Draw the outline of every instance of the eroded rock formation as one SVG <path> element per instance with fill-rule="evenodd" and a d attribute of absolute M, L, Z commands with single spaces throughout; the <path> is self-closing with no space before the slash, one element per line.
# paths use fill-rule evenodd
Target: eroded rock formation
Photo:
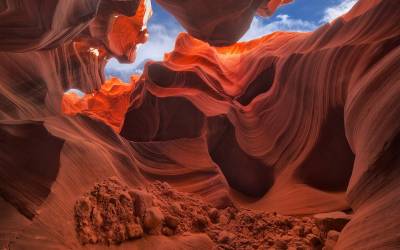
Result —
<path fill-rule="evenodd" d="M 101 86 L 100 90 L 92 93 L 81 96 L 77 91 L 71 90 L 63 95 L 62 104 L 62 112 L 67 115 L 73 115 L 82 114 L 104 122 L 112 127 L 115 131 L 119 132 L 123 123 L 124 117 L 130 105 L 130 97 L 137 80 L 137 76 L 131 76 L 131 83 L 125 83 L 116 78 L 109 79 Z"/>
<path fill-rule="evenodd" d="M 292 215 L 317 213 L 352 209 L 354 214 L 339 236 L 337 232 L 324 232 L 322 240 L 341 249 L 397 249 L 400 245 L 398 238 L 400 162 L 400 87 L 399 83 L 400 33 L 400 5 L 398 1 L 360 0 L 350 12 L 310 33 L 277 32 L 249 42 L 235 43 L 246 30 L 254 14 L 269 15 L 284 1 L 192 1 L 180 4 L 176 1 L 159 0 L 167 10 L 171 11 L 188 31 L 178 36 L 175 48 L 162 62 L 149 62 L 141 76 L 133 78 L 129 86 L 117 80 L 104 81 L 103 68 L 108 58 L 115 57 L 122 61 L 133 61 L 136 44 L 146 40 L 145 22 L 149 14 L 148 1 L 47 1 L 0 1 L 0 90 L 0 180 L 0 204 L 5 212 L 0 218 L 0 244 L 12 249 L 28 248 L 82 248 L 76 231 L 74 214 L 76 201 L 97 182 L 114 175 L 130 189 L 144 188 L 156 180 L 165 181 L 180 191 L 198 195 L 207 203 L 220 210 L 233 206 Z M 233 223 L 226 226 L 229 232 L 207 233 L 201 229 L 211 218 L 194 222 L 196 229 L 190 235 L 176 234 L 178 227 L 170 226 L 158 233 L 123 243 L 125 247 L 156 249 L 209 249 L 219 243 L 236 247 L 242 242 L 233 240 L 234 228 L 247 225 Z M 75 87 L 86 93 L 84 98 L 64 91 Z M 109 242 L 99 230 L 91 230 L 100 242 Z M 149 210 L 154 220 L 146 222 L 151 225 L 158 221 L 159 211 Z M 258 233 L 251 241 L 258 245 L 264 236 Z M 164 214 L 172 213 L 169 205 L 161 208 Z M 144 218 L 140 218 L 133 224 L 144 226 Z M 211 8 L 218 12 L 198 16 Z M 102 204 L 92 199 L 92 203 L 106 211 Z M 78 220 L 90 222 L 87 213 Z M 21 27 L 17 33 L 12 27 Z"/>
<path fill-rule="evenodd" d="M 235 0 L 222 1 L 206 0 L 197 0 L 184 2 L 177 0 L 157 0 L 157 2 L 174 15 L 186 30 L 193 36 L 208 42 L 213 45 L 218 46 L 228 45 L 234 43 L 239 40 L 242 35 L 247 31 L 253 18 L 256 13 L 263 16 L 272 15 L 280 5 L 291 2 L 293 0 L 251 0 L 247 1 Z"/>

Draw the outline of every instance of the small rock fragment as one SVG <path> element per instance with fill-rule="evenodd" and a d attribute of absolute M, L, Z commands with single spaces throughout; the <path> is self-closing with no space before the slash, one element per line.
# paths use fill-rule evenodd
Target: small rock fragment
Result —
<path fill-rule="evenodd" d="M 325 244 L 323 248 L 321 249 L 326 250 L 333 250 L 336 244 L 336 241 L 330 240 L 332 239 L 327 239 L 325 242 Z"/>
<path fill-rule="evenodd" d="M 144 218 L 146 209 L 152 207 L 153 205 L 153 196 L 150 194 L 144 191 L 138 190 L 131 190 L 130 189 L 129 194 L 132 198 L 134 202 L 134 206 L 135 212 L 139 218 L 143 220 Z"/>
<path fill-rule="evenodd" d="M 309 245 L 315 248 L 321 246 L 322 243 L 319 237 L 313 234 L 308 234 L 306 237 L 306 238 L 309 243 Z"/>
<path fill-rule="evenodd" d="M 296 235 L 300 237 L 304 237 L 305 235 L 305 230 L 304 226 L 294 226 L 292 229 L 295 234 Z"/>
<path fill-rule="evenodd" d="M 313 228 L 312 226 L 311 233 L 318 236 L 320 235 L 320 229 L 318 227 L 314 226 Z"/>
<path fill-rule="evenodd" d="M 92 217 L 91 215 L 93 225 L 97 226 L 98 227 L 102 226 L 103 220 L 101 213 L 98 208 L 94 207 L 96 208 L 93 208 L 92 213 Z"/>
<path fill-rule="evenodd" d="M 275 241 L 273 246 L 278 250 L 287 250 L 288 248 L 287 243 L 285 241 L 281 240 L 280 241 L 279 239 Z"/>
<path fill-rule="evenodd" d="M 212 223 L 218 223 L 219 219 L 219 213 L 218 209 L 214 208 L 212 208 L 208 211 L 208 215 Z"/>
<path fill-rule="evenodd" d="M 75 209 L 75 213 L 80 216 L 90 216 L 90 213 L 92 209 L 91 207 L 91 203 L 88 197 L 84 197 L 80 199 L 76 202 Z"/>
<path fill-rule="evenodd" d="M 314 215 L 315 223 L 317 224 L 321 231 L 327 232 L 331 230 L 339 231 L 339 233 L 350 220 L 352 216 L 342 212 L 333 212 L 331 213 L 323 213 Z"/>
<path fill-rule="evenodd" d="M 150 231 L 155 229 L 160 226 L 160 225 L 164 219 L 164 216 L 160 209 L 157 207 L 152 207 L 148 209 L 147 209 L 145 214 L 144 221 L 143 221 L 145 229 L 149 230 Z"/>
<path fill-rule="evenodd" d="M 163 235 L 167 236 L 171 236 L 175 233 L 174 232 L 171 228 L 167 227 L 163 227 L 162 230 Z"/>
<path fill-rule="evenodd" d="M 338 240 L 340 234 L 339 232 L 334 230 L 330 230 L 327 234 L 327 239 L 330 239 L 336 241 Z"/>
<path fill-rule="evenodd" d="M 183 211 L 180 203 L 176 202 L 172 202 L 170 207 L 172 212 L 176 214 L 177 215 L 181 215 Z"/>
<path fill-rule="evenodd" d="M 140 225 L 136 224 L 128 224 L 127 226 L 126 224 L 126 229 L 128 236 L 129 239 L 140 238 L 143 234 L 143 230 Z"/>
<path fill-rule="evenodd" d="M 218 236 L 218 242 L 222 244 L 225 244 L 230 242 L 235 238 L 235 234 L 232 233 L 227 231 L 221 231 Z"/>
<path fill-rule="evenodd" d="M 196 217 L 193 222 L 193 227 L 198 231 L 203 231 L 207 228 L 208 224 L 208 221 L 206 217 L 202 215 L 198 215 L 196 216 L 195 214 Z"/>
<path fill-rule="evenodd" d="M 179 223 L 179 219 L 177 217 L 169 215 L 168 215 L 166 216 L 165 217 L 165 223 L 168 227 L 172 229 L 176 229 L 178 227 Z"/>
<path fill-rule="evenodd" d="M 228 215 L 222 214 L 219 219 L 220 224 L 224 225 L 229 223 L 230 222 L 230 218 L 227 216 Z"/>
<path fill-rule="evenodd" d="M 333 250 L 336 244 L 340 234 L 339 232 L 332 230 L 330 230 L 327 234 L 327 238 L 324 245 L 323 250 Z"/>

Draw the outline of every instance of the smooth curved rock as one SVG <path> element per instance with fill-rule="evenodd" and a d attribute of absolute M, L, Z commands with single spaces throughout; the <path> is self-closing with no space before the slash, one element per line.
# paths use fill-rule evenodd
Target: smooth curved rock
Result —
<path fill-rule="evenodd" d="M 147 41 L 148 36 L 147 31 L 146 24 L 152 13 L 150 0 L 130 0 L 126 1 L 110 0 L 100 2 L 98 14 L 92 23 L 91 22 L 87 31 L 90 38 L 90 43 L 99 43 L 111 56 L 116 58 L 121 62 L 134 62 L 136 55 L 136 45 Z"/>
<path fill-rule="evenodd" d="M 68 92 L 63 95 L 62 106 L 62 112 L 67 115 L 73 115 L 82 114 L 101 121 L 111 126 L 115 131 L 119 132 L 123 123 L 124 115 L 125 115 L 130 104 L 130 96 L 132 91 L 136 84 L 137 77 L 133 76 L 131 78 L 131 83 L 125 83 L 115 78 L 108 80 L 101 86 L 100 90 L 92 93 L 81 96 L 77 93 L 73 91 Z"/>
<path fill-rule="evenodd" d="M 90 0 L 86 1 L 74 0 L 3 0 L 0 4 L 0 51 L 17 52 L 24 52 L 42 49 L 54 48 L 66 42 L 70 41 L 86 28 L 91 20 L 96 16 L 97 10 L 100 0 Z"/>
<path fill-rule="evenodd" d="M 137 87 L 141 90 L 132 94 L 134 100 L 151 98 L 154 104 L 165 98 L 185 98 L 191 102 L 211 126 L 206 127 L 193 118 L 190 124 L 191 129 L 199 125 L 200 138 L 207 143 L 209 155 L 220 168 L 230 186 L 241 194 L 233 193 L 237 203 L 254 208 L 287 213 L 313 213 L 350 207 L 355 211 L 354 220 L 346 226 L 337 246 L 342 249 L 362 248 L 367 241 L 376 248 L 396 249 L 399 243 L 394 233 L 393 220 L 385 217 L 379 210 L 396 211 L 400 200 L 395 197 L 399 190 L 393 184 L 399 180 L 397 157 L 397 139 L 400 128 L 398 120 L 400 113 L 398 102 L 400 94 L 398 66 L 400 31 L 394 20 L 398 20 L 399 3 L 391 1 L 360 1 L 351 12 L 311 33 L 290 33 L 278 32 L 253 41 L 216 48 L 185 34 L 181 34 L 177 40 L 175 50 L 167 55 L 163 63 L 149 63 L 144 73 L 144 80 Z M 128 114 L 122 129 L 156 127 L 155 131 L 166 129 L 172 134 L 183 131 L 160 123 L 154 124 L 151 120 L 162 116 L 155 108 L 151 113 L 153 118 L 140 119 L 134 115 L 139 109 L 145 115 L 145 106 L 134 104 Z M 260 162 L 263 169 L 274 168 L 272 180 L 262 179 L 260 170 L 254 169 L 246 159 L 253 159 Z M 371 236 L 377 232 L 371 229 L 379 221 L 381 232 L 385 226 L 390 232 L 378 240 Z M 243 194 L 247 196 L 264 196 L 253 203 L 243 198 Z M 216 117 L 223 117 L 227 122 L 210 122 Z M 367 215 L 378 217 L 370 222 L 363 220 Z M 240 159 L 235 144 L 246 157 Z M 165 144 L 169 144 L 169 138 L 157 138 Z M 192 117 L 190 112 L 173 119 L 183 119 L 186 115 Z M 225 134 L 230 126 L 234 128 L 234 133 Z M 258 182 L 266 186 L 255 191 Z M 153 171 L 146 167 L 144 173 Z M 127 132 L 124 137 L 132 139 Z M 217 156 L 218 147 L 222 148 Z M 164 171 L 158 169 L 159 175 Z"/>
<path fill-rule="evenodd" d="M 6 210 L 14 215 L 17 209 L 33 221 L 27 221 L 15 216 L 24 226 L 13 229 L 0 223 L 0 229 L 8 230 L 6 244 L 18 248 L 80 248 L 73 226 L 73 209 L 76 199 L 96 182 L 111 176 L 117 176 L 130 187 L 143 188 L 149 181 L 158 180 L 166 181 L 179 190 L 199 195 L 217 207 L 225 207 L 231 204 L 270 212 L 275 211 L 286 214 L 301 214 L 327 212 L 351 208 L 355 214 L 343 230 L 335 247 L 342 249 L 362 249 L 366 246 L 376 249 L 398 249 L 399 172 L 400 90 L 399 83 L 400 5 L 398 1 L 362 0 L 347 14 L 309 33 L 277 32 L 249 42 L 233 44 L 248 27 L 254 13 L 269 14 L 277 5 L 278 1 L 231 1 L 221 13 L 210 13 L 205 20 L 193 14 L 194 10 L 202 13 L 223 3 L 216 1 L 193 1 L 180 5 L 175 1 L 159 1 L 177 17 L 193 36 L 181 33 L 177 38 L 175 50 L 165 56 L 163 62 L 151 62 L 146 65 L 143 75 L 130 86 L 123 86 L 120 82 L 102 87 L 104 62 L 111 56 L 117 56 L 120 60 L 131 61 L 135 45 L 145 37 L 143 11 L 130 12 L 145 2 L 107 1 L 100 3 L 99 16 L 86 15 L 92 8 L 77 8 L 75 13 L 60 17 L 60 23 L 47 21 L 58 29 L 30 34 L 18 41 L 12 36 L 0 43 L 0 117 L 1 129 L 0 153 L 7 164 L 2 166 L 1 202 L 12 204 Z M 176 242 L 163 238 L 154 238 L 172 249 L 214 245 L 204 234 L 192 237 L 178 236 Z M 87 95 L 81 100 L 72 99 L 65 91 L 73 87 L 83 90 Z M 131 243 L 133 248 L 156 248 L 151 238 Z M 64 19 L 85 17 L 68 32 Z M 43 21 L 51 13 L 58 13 L 53 7 L 64 2 L 59 1 L 48 5 L 49 11 L 43 11 Z M 8 1 L 0 7 L 2 21 L 7 9 L 15 11 Z M 20 175 L 26 186 L 15 188 L 14 178 Z M 241 16 L 240 25 L 234 30 L 232 21 L 236 14 Z M 125 40 L 125 27 L 132 33 L 132 40 Z M 34 152 L 32 158 L 26 160 L 24 150 Z M 141 15 L 140 25 L 130 18 Z M 62 112 L 62 103 L 66 113 L 74 114 L 71 118 Z M 39 188 L 29 177 L 40 181 Z M 121 22 L 113 16 L 114 12 L 121 16 Z M 232 44 L 224 47 L 214 47 L 209 44 L 218 45 Z M 33 16 L 40 15 L 32 7 Z"/>
<path fill-rule="evenodd" d="M 272 15 L 278 6 L 285 3 L 291 2 L 291 0 L 279 1 L 281 0 L 250 0 L 246 1 L 238 0 L 219 1 L 211 0 L 194 0 L 190 1 L 168 0 L 157 0 L 158 3 L 175 16 L 185 29 L 193 36 L 199 39 L 206 41 L 215 46 L 222 46 L 232 44 L 239 40 L 242 35 L 247 31 L 253 18 L 257 11 L 261 15 Z"/>
<path fill-rule="evenodd" d="M 58 175 L 60 154 L 64 141 L 50 134 L 46 129 L 41 122 L 25 122 L 27 123 L 13 124 L 0 123 L 0 128 L 0 156 L 1 160 L 0 171 L 0 193 L 3 198 L 17 208 L 22 214 L 31 219 L 37 214 L 36 209 L 40 207 L 49 194 L 53 183 L 56 179 Z"/>
<path fill-rule="evenodd" d="M 69 119 L 61 112 L 63 93 L 71 88 L 77 88 L 89 93 L 97 90 L 101 91 L 104 80 L 104 66 L 111 53 L 104 45 L 90 35 L 88 25 L 97 13 L 98 1 L 0 1 L 0 33 L 2 37 L 0 44 L 0 116 L 1 130 L 0 153 L 3 164 L 0 164 L 1 178 L 0 192 L 2 205 L 20 226 L 14 226 L 7 220 L 0 224 L 1 247 L 12 247 L 35 248 L 81 248 L 73 228 L 65 227 L 70 221 L 74 201 L 81 192 L 85 182 L 90 185 L 98 179 L 113 175 L 120 176 L 129 176 L 128 184 L 138 186 L 146 182 L 133 163 L 133 153 L 128 143 L 122 139 L 109 127 L 88 118 L 79 116 Z M 137 5 L 134 1 L 125 2 L 123 11 L 135 11 L 129 15 L 135 16 Z M 129 51 L 134 51 L 136 44 L 129 42 Z M 129 104 L 129 94 L 125 100 Z M 138 23 L 134 28 L 140 28 Z"/>

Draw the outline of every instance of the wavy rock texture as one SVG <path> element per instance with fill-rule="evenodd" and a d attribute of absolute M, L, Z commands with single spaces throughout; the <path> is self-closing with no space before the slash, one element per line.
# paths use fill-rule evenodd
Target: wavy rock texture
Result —
<path fill-rule="evenodd" d="M 164 62 L 149 63 L 132 97 L 132 107 L 126 115 L 121 135 L 130 140 L 152 142 L 153 154 L 162 152 L 170 157 L 180 155 L 181 151 L 166 151 L 156 144 L 179 146 L 189 151 L 206 147 L 208 152 L 207 162 L 217 164 L 231 188 L 231 197 L 242 205 L 258 209 L 292 214 L 311 213 L 341 209 L 351 207 L 355 212 L 355 218 L 348 224 L 339 240 L 339 249 L 363 249 L 398 248 L 400 244 L 394 229 L 398 224 L 393 222 L 394 217 L 387 217 L 399 208 L 398 190 L 395 184 L 399 182 L 398 141 L 400 126 L 398 118 L 400 114 L 400 95 L 398 66 L 400 30 L 395 20 L 399 20 L 399 3 L 395 1 L 360 1 L 351 12 L 311 33 L 290 33 L 278 32 L 250 42 L 237 44 L 227 47 L 216 48 L 183 33 L 177 39 L 175 50 L 166 56 Z M 190 185 L 178 167 L 148 168 L 141 170 L 146 174 L 155 175 L 183 187 Z M 196 142 L 197 146 L 182 145 L 182 140 Z M 377 229 L 385 234 L 377 238 Z M 208 183 L 207 194 L 211 191 Z"/>
<path fill-rule="evenodd" d="M 147 39 L 148 34 L 147 33 L 146 24 L 152 13 L 150 0 L 131 0 L 125 1 L 109 0 L 107 1 L 101 1 L 99 7 L 99 12 L 96 18 L 90 24 L 87 32 L 89 35 L 89 43 L 96 42 L 104 46 L 111 56 L 115 57 L 121 62 L 133 62 L 136 56 L 135 52 L 137 44 L 144 43 Z"/>
<path fill-rule="evenodd" d="M 63 95 L 62 106 L 62 112 L 67 115 L 73 115 L 82 114 L 104 122 L 112 127 L 115 131 L 120 132 L 124 117 L 130 104 L 130 97 L 138 77 L 136 76 L 131 76 L 131 83 L 125 83 L 116 78 L 109 79 L 102 85 L 99 91 L 81 96 L 77 93 L 73 91 L 69 91 Z"/>
<path fill-rule="evenodd" d="M 109 127 L 85 117 L 79 116 L 69 118 L 62 113 L 61 102 L 65 91 L 71 88 L 77 88 L 87 92 L 100 91 L 103 81 L 103 69 L 107 58 L 113 56 L 111 49 L 107 47 L 111 42 L 107 43 L 90 33 L 90 26 L 97 24 L 96 10 L 102 11 L 98 1 L 26 1 L 1 1 L 1 36 L 5 38 L 1 40 L 0 65 L 0 146 L 1 164 L 0 205 L 2 209 L 0 228 L 0 246 L 13 249 L 30 249 L 71 248 L 78 249 L 82 246 L 77 239 L 73 219 L 73 206 L 76 199 L 85 192 L 97 181 L 114 175 L 127 181 L 130 186 L 142 186 L 146 181 L 137 169 L 139 164 L 135 151 Z M 154 248 L 153 241 L 168 249 L 178 249 L 187 246 L 201 249 L 201 245 L 209 246 L 210 240 L 200 234 L 184 237 L 180 237 L 178 243 L 165 237 L 150 237 L 131 244 L 132 249 Z M 133 11 L 124 19 L 128 24 L 127 31 L 133 30 L 138 34 L 144 35 L 143 20 L 138 21 L 140 15 L 144 17 L 144 1 L 116 1 L 112 13 L 121 17 L 129 11 Z M 130 40 L 129 49 L 126 53 L 131 56 L 134 50 L 133 44 Z M 88 16 L 89 9 L 94 12 Z M 113 25 L 106 29 L 113 29 Z M 121 56 L 126 52 L 122 50 Z"/>
<path fill-rule="evenodd" d="M 157 2 L 176 17 L 177 19 L 188 32 L 188 33 L 197 38 L 208 42 L 213 45 L 220 46 L 232 44 L 239 40 L 242 35 L 247 31 L 256 12 L 260 15 L 265 16 L 270 16 L 280 5 L 291 2 L 293 0 L 250 0 L 246 1 L 238 0 L 219 1 L 209 0 L 194 0 L 190 1 L 168 0 L 157 0 Z"/>
<path fill-rule="evenodd" d="M 0 51 L 17 52 L 24 52 L 42 49 L 55 48 L 65 42 L 69 41 L 85 29 L 87 25 L 96 15 L 99 0 L 90 0 L 86 1 L 74 0 L 55 0 L 57 1 L 47 0 L 43 1 L 39 0 L 3 0 L 0 4 L 0 17 L 1 21 L 0 28 Z"/>
<path fill-rule="evenodd" d="M 60 1 L 0 1 L 0 87 L 0 195 L 0 205 L 7 217 L 0 216 L 0 242 L 2 246 L 19 249 L 81 248 L 74 229 L 73 212 L 75 201 L 95 183 L 113 175 L 132 188 L 139 188 L 154 180 L 167 181 L 178 190 L 197 194 L 218 207 L 225 207 L 231 202 L 244 207 L 287 214 L 310 214 L 352 208 L 354 212 L 353 219 L 346 225 L 337 243 L 338 249 L 398 249 L 400 161 L 399 157 L 400 103 L 399 66 L 400 46 L 400 5 L 398 1 L 362 0 L 347 14 L 311 33 L 277 32 L 253 41 L 215 48 L 207 43 L 220 46 L 234 43 L 246 30 L 254 13 L 270 15 L 279 4 L 288 1 L 227 1 L 222 13 L 210 13 L 205 20 L 193 14 L 220 7 L 221 1 L 191 1 L 178 6 L 176 1 L 159 0 L 160 4 L 173 13 L 191 35 L 182 34 L 178 37 L 174 51 L 168 54 L 163 62 L 148 63 L 142 76 L 129 86 L 115 80 L 104 85 L 103 68 L 108 57 L 115 56 L 121 61 L 133 61 L 135 45 L 145 41 L 146 33 L 144 25 L 149 12 L 145 1 Z M 211 249 L 213 243 L 203 234 L 173 237 L 149 236 L 122 245 L 134 249 Z M 71 88 L 77 88 L 89 94 L 79 99 L 63 92 Z M 238 15 L 242 18 L 236 27 L 232 22 Z M 17 32 L 9 27 L 22 27 Z"/>

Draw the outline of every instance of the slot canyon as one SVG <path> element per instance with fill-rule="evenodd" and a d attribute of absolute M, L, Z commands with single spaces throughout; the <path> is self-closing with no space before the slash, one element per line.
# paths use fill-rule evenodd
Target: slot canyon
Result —
<path fill-rule="evenodd" d="M 245 41 L 241 38 L 251 29 L 254 20 L 268 20 L 282 9 L 295 4 L 295 0 L 144 0 L 0 0 L 0 249 L 123 249 L 158 250 L 302 250 L 312 249 L 331 250 L 400 249 L 400 0 L 354 0 L 354 5 L 339 16 L 308 31 L 273 31 Z M 146 60 L 140 72 L 119 78 L 106 76 L 105 70 L 111 59 L 127 65 L 138 62 L 138 53 L 152 38 L 150 23 L 160 8 L 183 28 L 174 39 L 173 49 L 166 52 L 161 60 Z"/>

